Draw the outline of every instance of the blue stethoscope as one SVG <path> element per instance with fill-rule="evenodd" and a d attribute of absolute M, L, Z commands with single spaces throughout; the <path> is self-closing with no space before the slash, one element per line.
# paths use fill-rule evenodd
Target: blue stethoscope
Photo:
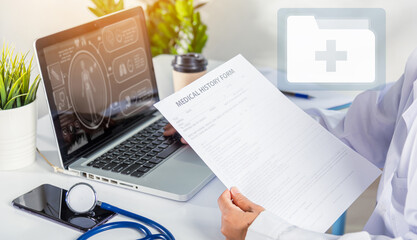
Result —
<path fill-rule="evenodd" d="M 66 195 L 66 203 L 70 210 L 80 214 L 87 213 L 93 210 L 97 205 L 106 210 L 112 211 L 121 215 L 129 217 L 154 228 L 160 232 L 159 234 L 152 234 L 148 228 L 141 224 L 133 222 L 125 221 L 108 223 L 94 228 L 88 231 L 79 237 L 78 240 L 84 240 L 104 231 L 119 228 L 132 228 L 137 230 L 142 233 L 143 233 L 144 237 L 138 240 L 151 240 L 156 239 L 171 240 L 175 240 L 175 239 L 171 232 L 157 222 L 144 217 L 97 200 L 97 195 L 92 186 L 86 183 L 77 183 L 69 189 Z"/>

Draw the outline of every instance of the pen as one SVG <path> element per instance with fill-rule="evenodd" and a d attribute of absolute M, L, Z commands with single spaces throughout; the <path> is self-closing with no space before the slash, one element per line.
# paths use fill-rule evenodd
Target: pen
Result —
<path fill-rule="evenodd" d="M 314 98 L 313 96 L 306 94 L 291 92 L 285 91 L 281 91 L 282 93 L 286 95 L 300 98 L 309 99 Z"/>
<path fill-rule="evenodd" d="M 329 110 L 341 110 L 347 108 L 349 108 L 350 107 L 352 103 L 350 102 L 345 104 L 344 104 L 328 108 L 326 109 Z"/>

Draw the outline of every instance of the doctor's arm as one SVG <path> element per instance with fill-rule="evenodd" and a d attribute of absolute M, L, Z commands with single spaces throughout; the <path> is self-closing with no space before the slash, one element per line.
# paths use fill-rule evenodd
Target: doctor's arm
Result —
<path fill-rule="evenodd" d="M 368 90 L 358 95 L 353 102 L 346 114 L 342 112 L 320 109 L 309 109 L 305 111 L 330 132 L 337 137 L 347 145 L 380 168 L 384 167 L 387 152 L 393 135 L 395 126 L 401 103 L 401 94 L 404 89 L 404 80 L 402 76 L 395 84 L 386 85 L 382 90 Z"/>
<path fill-rule="evenodd" d="M 314 232 L 302 229 L 290 224 L 278 217 L 267 211 L 262 207 L 250 201 L 237 190 L 234 186 L 229 192 L 229 190 L 224 191 L 218 200 L 219 207 L 222 214 L 221 223 L 222 223 L 221 232 L 225 235 L 227 240 L 291 240 L 295 239 L 300 240 L 332 240 L 336 239 L 343 240 L 386 240 L 393 239 L 385 236 L 373 236 L 366 232 L 360 232 L 352 233 L 340 236 Z M 397 238 L 398 240 L 404 238 Z"/>

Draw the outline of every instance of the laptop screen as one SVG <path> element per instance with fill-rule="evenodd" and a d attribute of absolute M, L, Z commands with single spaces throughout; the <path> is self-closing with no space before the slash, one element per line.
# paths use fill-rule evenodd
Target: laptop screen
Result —
<path fill-rule="evenodd" d="M 91 149 L 98 147 L 127 130 L 131 126 L 138 124 L 142 119 L 155 111 L 153 104 L 158 101 L 158 96 L 143 13 L 140 8 L 134 8 L 37 40 L 36 47 L 38 58 L 60 148 L 61 156 L 64 161 L 64 166 L 71 162 Z"/>

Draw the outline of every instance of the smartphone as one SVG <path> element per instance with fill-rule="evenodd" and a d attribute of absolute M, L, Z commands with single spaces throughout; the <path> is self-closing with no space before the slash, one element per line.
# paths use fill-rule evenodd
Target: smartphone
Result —
<path fill-rule="evenodd" d="M 44 184 L 32 190 L 13 200 L 12 204 L 16 207 L 58 223 L 74 228 L 83 232 L 87 231 L 106 222 L 116 214 L 114 212 L 102 209 L 98 205 L 91 212 L 84 214 L 79 214 L 75 213 L 69 209 L 65 201 L 67 190 L 65 190 L 49 184 Z"/>

